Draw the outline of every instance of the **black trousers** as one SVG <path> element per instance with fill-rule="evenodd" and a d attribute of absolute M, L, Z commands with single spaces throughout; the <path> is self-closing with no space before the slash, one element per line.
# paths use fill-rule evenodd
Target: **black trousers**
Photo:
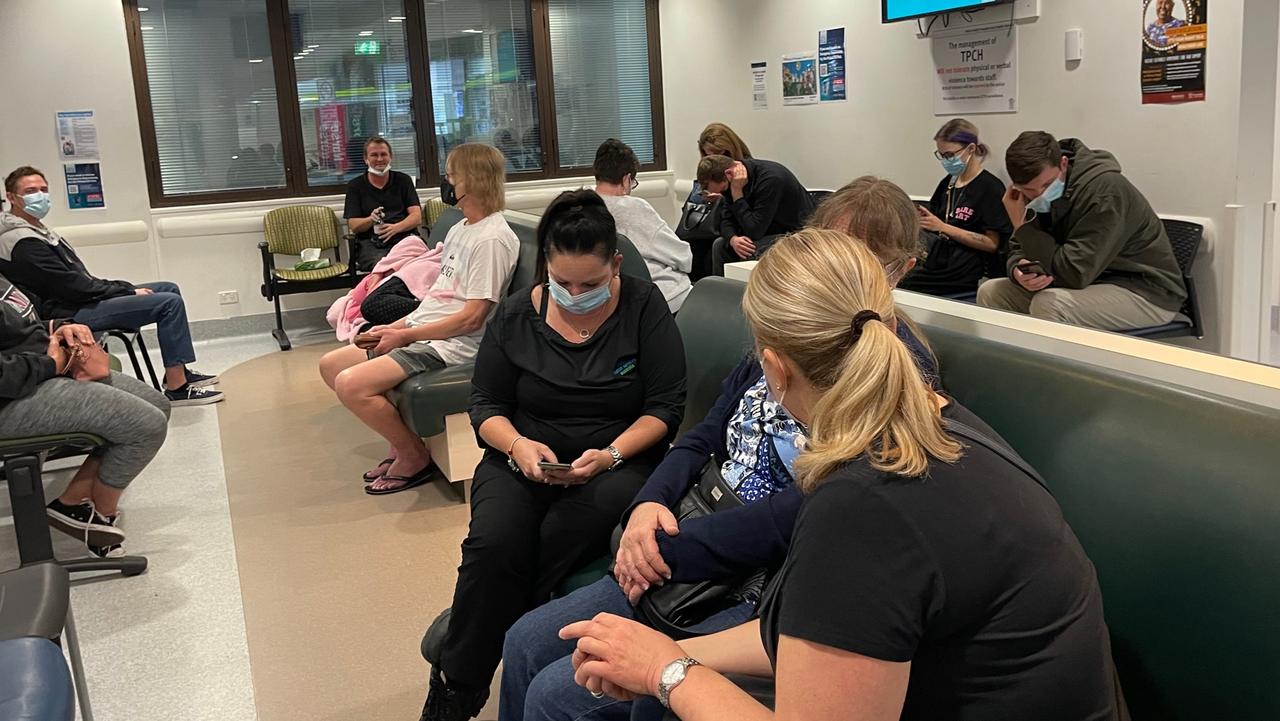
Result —
<path fill-rule="evenodd" d="M 782 234 L 766 236 L 755 243 L 756 247 L 755 254 L 745 259 L 739 256 L 729 243 L 728 239 L 720 238 L 714 241 L 712 252 L 712 275 L 724 277 L 724 265 L 728 263 L 734 263 L 746 260 L 757 260 L 778 240 L 784 236 Z"/>
<path fill-rule="evenodd" d="M 599 475 L 583 486 L 561 487 L 532 482 L 508 468 L 505 457 L 489 451 L 479 465 L 473 478 L 469 532 L 462 545 L 462 556 L 448 631 L 441 646 L 440 665 L 447 680 L 470 686 L 488 686 L 501 659 L 504 634 L 524 613 L 549 600 L 554 589 L 582 563 L 608 553 L 611 533 L 655 466 L 637 459 Z"/>

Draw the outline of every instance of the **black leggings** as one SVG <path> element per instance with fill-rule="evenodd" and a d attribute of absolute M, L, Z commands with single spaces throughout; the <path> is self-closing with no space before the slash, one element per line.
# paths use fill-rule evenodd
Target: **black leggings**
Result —
<path fill-rule="evenodd" d="M 556 587 L 581 564 L 609 552 L 609 536 L 655 466 L 636 459 L 579 486 L 561 487 L 536 483 L 509 469 L 505 456 L 489 451 L 475 471 L 472 488 L 470 530 L 462 545 L 462 557 L 449 626 L 440 655 L 440 666 L 447 679 L 471 686 L 489 686 L 501 657 L 505 633 L 524 613 L 548 601 Z"/>

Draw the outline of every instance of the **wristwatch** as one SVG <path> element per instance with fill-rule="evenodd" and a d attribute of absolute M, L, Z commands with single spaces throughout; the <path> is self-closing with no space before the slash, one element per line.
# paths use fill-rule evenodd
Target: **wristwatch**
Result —
<path fill-rule="evenodd" d="M 671 662 L 661 672 L 658 690 L 658 699 L 663 706 L 670 709 L 670 693 L 685 680 L 689 668 L 694 666 L 701 665 L 699 661 L 690 657 L 685 657 Z"/>
<path fill-rule="evenodd" d="M 613 462 L 607 470 L 613 470 L 620 466 L 624 461 L 623 457 L 618 449 L 612 445 L 610 445 L 605 450 L 613 457 Z"/>

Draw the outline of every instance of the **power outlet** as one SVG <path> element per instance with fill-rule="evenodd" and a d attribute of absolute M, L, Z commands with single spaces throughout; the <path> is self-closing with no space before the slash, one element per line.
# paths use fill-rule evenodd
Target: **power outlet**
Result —
<path fill-rule="evenodd" d="M 237 304 L 239 301 L 238 291 L 232 290 L 218 292 L 219 303 L 223 305 Z"/>

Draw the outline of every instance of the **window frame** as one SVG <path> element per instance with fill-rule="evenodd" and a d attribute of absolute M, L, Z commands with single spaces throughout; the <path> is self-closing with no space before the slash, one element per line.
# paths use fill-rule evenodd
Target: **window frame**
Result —
<path fill-rule="evenodd" d="M 311 186 L 305 168 L 305 154 L 293 51 L 290 45 L 288 0 L 265 0 L 270 38 L 281 135 L 281 153 L 285 170 L 285 186 L 278 188 L 235 189 L 168 195 L 164 194 L 149 79 L 146 66 L 138 0 L 122 0 L 151 208 L 160 208 L 340 195 L 345 191 L 341 185 Z M 422 0 L 402 0 L 416 142 L 417 188 L 437 188 L 441 180 L 431 92 L 426 17 Z M 541 170 L 509 172 L 508 182 L 581 177 L 591 171 L 581 167 L 566 168 L 559 165 L 554 85 L 547 0 L 528 0 L 542 161 Z M 658 0 L 645 0 L 651 117 L 655 161 L 639 166 L 642 173 L 667 169 Z"/>

